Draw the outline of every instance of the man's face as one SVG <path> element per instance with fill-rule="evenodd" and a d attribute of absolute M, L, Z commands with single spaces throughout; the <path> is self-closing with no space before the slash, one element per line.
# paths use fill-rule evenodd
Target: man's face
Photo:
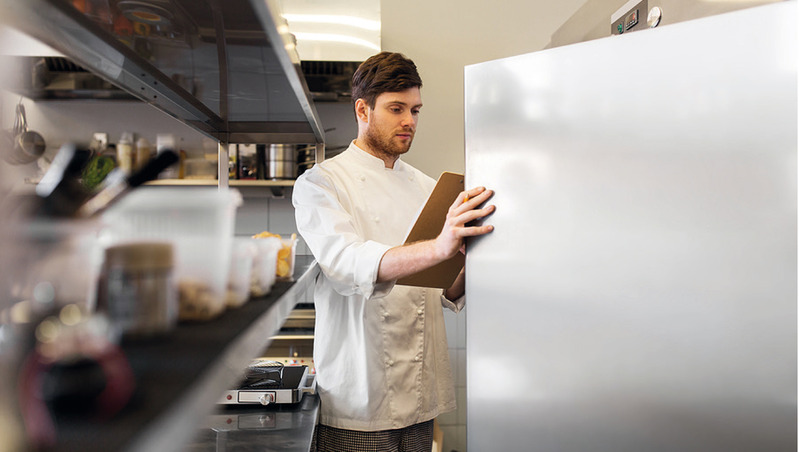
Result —
<path fill-rule="evenodd" d="M 400 92 L 389 92 L 380 94 L 376 99 L 374 109 L 369 109 L 369 120 L 364 137 L 365 142 L 373 151 L 383 155 L 396 158 L 408 151 L 412 143 L 418 121 L 418 116 L 422 105 L 420 90 L 417 86 Z"/>

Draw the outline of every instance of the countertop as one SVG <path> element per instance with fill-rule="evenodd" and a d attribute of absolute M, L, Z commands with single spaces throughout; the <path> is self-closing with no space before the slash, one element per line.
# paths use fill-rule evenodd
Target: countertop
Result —
<path fill-rule="evenodd" d="M 319 410 L 319 399 L 317 395 L 306 394 L 299 403 L 290 405 L 254 406 L 223 406 L 215 413 L 207 417 L 195 439 L 189 443 L 183 452 L 197 452 L 233 450 L 243 452 L 251 451 L 268 452 L 309 452 Z"/>

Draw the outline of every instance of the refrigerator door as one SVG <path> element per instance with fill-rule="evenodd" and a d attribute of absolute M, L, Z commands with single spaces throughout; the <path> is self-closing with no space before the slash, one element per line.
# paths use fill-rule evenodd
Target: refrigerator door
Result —
<path fill-rule="evenodd" d="M 465 70 L 466 132 L 466 187 L 482 185 L 495 190 L 494 232 L 467 244 L 467 442 L 469 451 L 766 451 L 797 450 L 797 153 L 796 2 L 790 1 L 470 66 Z"/>

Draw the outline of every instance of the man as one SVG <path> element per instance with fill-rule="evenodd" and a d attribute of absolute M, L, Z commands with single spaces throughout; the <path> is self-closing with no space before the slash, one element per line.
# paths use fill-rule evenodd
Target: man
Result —
<path fill-rule="evenodd" d="M 422 105 L 420 90 L 422 83 L 414 63 L 399 53 L 382 52 L 364 61 L 353 76 L 353 99 L 359 135 L 344 152 L 309 169 L 294 184 L 293 199 L 298 230 L 322 268 L 314 293 L 316 316 L 314 359 L 322 411 L 315 441 L 318 451 L 430 451 L 435 416 L 455 409 L 454 392 L 450 369 L 442 305 L 458 313 L 464 304 L 464 272 L 447 291 L 395 285 L 397 279 L 424 270 L 461 252 L 465 238 L 491 232 L 492 226 L 464 226 L 468 222 L 489 215 L 495 207 L 478 208 L 493 192 L 478 187 L 461 193 L 451 206 L 443 229 L 437 239 L 401 246 L 414 219 L 436 182 L 399 158 L 411 147 Z"/>

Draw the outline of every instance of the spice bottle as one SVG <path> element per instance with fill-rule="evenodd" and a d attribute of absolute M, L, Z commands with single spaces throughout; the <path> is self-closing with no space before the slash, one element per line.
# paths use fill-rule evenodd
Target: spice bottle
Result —
<path fill-rule="evenodd" d="M 134 167 L 134 155 L 132 134 L 128 132 L 124 132 L 116 146 L 117 160 L 117 165 L 127 174 L 131 174 Z"/>
<path fill-rule="evenodd" d="M 149 160 L 151 151 L 149 143 L 147 139 L 143 137 L 139 137 L 136 143 L 136 147 L 135 168 L 138 169 L 142 168 L 147 162 Z"/>

